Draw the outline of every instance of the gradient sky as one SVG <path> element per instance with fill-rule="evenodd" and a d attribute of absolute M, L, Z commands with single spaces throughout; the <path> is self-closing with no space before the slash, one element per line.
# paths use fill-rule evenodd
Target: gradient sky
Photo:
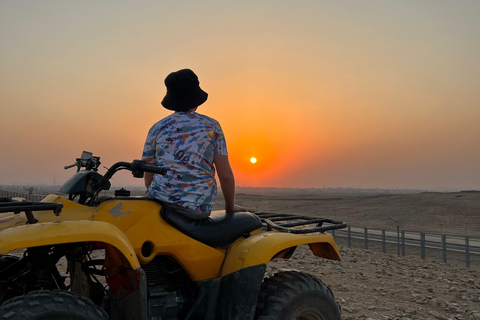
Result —
<path fill-rule="evenodd" d="M 87 149 L 102 158 L 102 166 L 140 158 L 147 131 L 155 122 L 171 113 L 159 104 L 165 93 L 163 81 L 168 72 L 190 67 L 199 76 L 201 87 L 209 93 L 209 99 L 197 111 L 219 120 L 226 135 L 231 162 L 238 185 L 287 187 L 446 188 L 480 189 L 480 1 L 384 1 L 319 1 L 173 1 L 0 1 L 0 184 L 62 183 L 74 172 L 62 169 Z M 114 184 L 141 185 L 140 181 L 124 173 L 115 178 Z M 253 155 L 259 160 L 255 165 L 248 161 Z"/>

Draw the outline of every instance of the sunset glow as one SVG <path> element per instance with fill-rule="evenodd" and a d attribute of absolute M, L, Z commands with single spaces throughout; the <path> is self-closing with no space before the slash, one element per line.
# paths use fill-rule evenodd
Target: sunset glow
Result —
<path fill-rule="evenodd" d="M 101 173 L 117 161 L 129 161 L 140 158 L 147 132 L 153 124 L 171 113 L 159 104 L 165 94 L 164 77 L 173 71 L 190 67 L 199 77 L 200 85 L 210 96 L 197 112 L 218 120 L 225 135 L 231 165 L 238 185 L 286 187 L 447 188 L 480 189 L 480 172 L 479 123 L 478 92 L 480 85 L 480 47 L 478 43 L 480 2 L 452 2 L 380 1 L 230 1 L 205 3 L 191 0 L 174 2 L 154 1 L 139 5 L 129 1 L 81 2 L 42 2 L 26 0 L 1 2 L 0 103 L 2 114 L 0 118 L 0 184 L 63 183 L 72 173 L 63 169 L 86 149 L 101 157 Z M 142 186 L 142 181 L 122 173 L 113 183 Z"/>
<path fill-rule="evenodd" d="M 250 161 L 253 165 L 254 164 L 257 162 L 257 159 L 253 157 L 250 159 Z"/>

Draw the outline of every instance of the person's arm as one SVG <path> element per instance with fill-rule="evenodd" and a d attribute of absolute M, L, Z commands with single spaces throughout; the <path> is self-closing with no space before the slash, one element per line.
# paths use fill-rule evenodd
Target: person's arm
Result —
<path fill-rule="evenodd" d="M 144 180 L 146 188 L 148 188 L 150 185 L 152 183 L 154 174 L 149 172 L 145 172 L 144 175 Z M 148 164 L 151 165 L 153 164 Z"/>
<path fill-rule="evenodd" d="M 248 211 L 242 207 L 235 204 L 235 181 L 233 173 L 229 161 L 228 156 L 224 155 L 214 155 L 214 162 L 220 182 L 222 191 L 225 201 L 225 209 L 227 212 Z"/>
<path fill-rule="evenodd" d="M 147 165 L 156 166 L 155 157 L 156 159 L 155 143 L 154 139 L 152 142 L 150 135 L 152 129 L 150 129 L 149 133 L 147 136 L 142 155 L 142 160 L 144 160 L 145 161 Z M 154 174 L 148 172 L 144 172 L 144 182 L 147 189 L 148 189 L 153 180 Z"/>

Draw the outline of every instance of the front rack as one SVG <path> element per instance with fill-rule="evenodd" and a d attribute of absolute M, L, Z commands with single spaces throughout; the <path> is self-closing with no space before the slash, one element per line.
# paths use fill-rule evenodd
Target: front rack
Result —
<path fill-rule="evenodd" d="M 58 203 L 39 202 L 21 201 L 17 201 L 10 198 L 0 198 L 0 213 L 14 212 L 14 214 L 18 214 L 24 211 L 27 218 L 29 224 L 33 224 L 38 221 L 34 218 L 33 211 L 53 211 L 54 215 L 58 216 L 62 210 L 64 204 Z"/>
<path fill-rule="evenodd" d="M 329 219 L 314 217 L 285 214 L 261 212 L 254 212 L 262 221 L 262 222 L 268 231 L 275 230 L 288 233 L 299 234 L 306 234 L 316 232 L 323 232 L 331 230 L 341 229 L 348 227 L 343 222 Z M 296 227 L 303 227 L 301 228 L 294 228 Z M 324 225 L 325 222 L 328 225 Z"/>

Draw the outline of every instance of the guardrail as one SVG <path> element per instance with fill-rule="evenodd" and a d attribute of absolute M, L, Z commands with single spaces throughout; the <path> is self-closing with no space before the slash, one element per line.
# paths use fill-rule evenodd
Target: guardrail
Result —
<path fill-rule="evenodd" d="M 396 246 L 398 256 L 405 256 L 407 247 L 420 247 L 420 257 L 425 260 L 427 248 L 432 249 L 441 250 L 443 262 L 447 263 L 447 251 L 464 253 L 466 267 L 470 268 L 472 255 L 477 255 L 480 260 L 480 239 L 471 237 L 467 235 L 463 237 L 441 234 L 431 234 L 401 230 L 397 226 L 397 230 L 382 230 L 360 227 L 348 226 L 347 229 L 335 230 L 330 231 L 334 237 L 346 238 L 348 247 L 352 247 L 352 240 L 363 241 L 363 247 L 368 250 L 370 242 L 381 243 L 381 248 L 382 252 L 387 253 L 387 244 L 391 247 L 392 245 Z M 29 201 L 36 202 L 41 201 L 46 195 L 33 194 L 29 194 L 0 190 L 0 198 L 5 197 L 15 197 L 24 198 Z"/>
<path fill-rule="evenodd" d="M 443 234 L 429 234 L 421 232 L 416 232 L 401 230 L 385 230 L 371 229 L 364 227 L 358 227 L 348 226 L 346 230 L 332 230 L 331 234 L 335 237 L 341 237 L 346 238 L 348 247 L 352 247 L 352 240 L 363 241 L 363 245 L 364 249 L 368 250 L 370 241 L 381 243 L 381 251 L 387 253 L 387 243 L 396 247 L 398 256 L 405 256 L 407 247 L 420 247 L 420 258 L 426 259 L 426 248 L 432 249 L 441 250 L 443 262 L 447 263 L 447 251 L 464 253 L 465 259 L 465 266 L 470 269 L 471 259 L 471 255 L 480 255 L 480 239 L 473 238 L 469 236 L 460 237 Z"/>

